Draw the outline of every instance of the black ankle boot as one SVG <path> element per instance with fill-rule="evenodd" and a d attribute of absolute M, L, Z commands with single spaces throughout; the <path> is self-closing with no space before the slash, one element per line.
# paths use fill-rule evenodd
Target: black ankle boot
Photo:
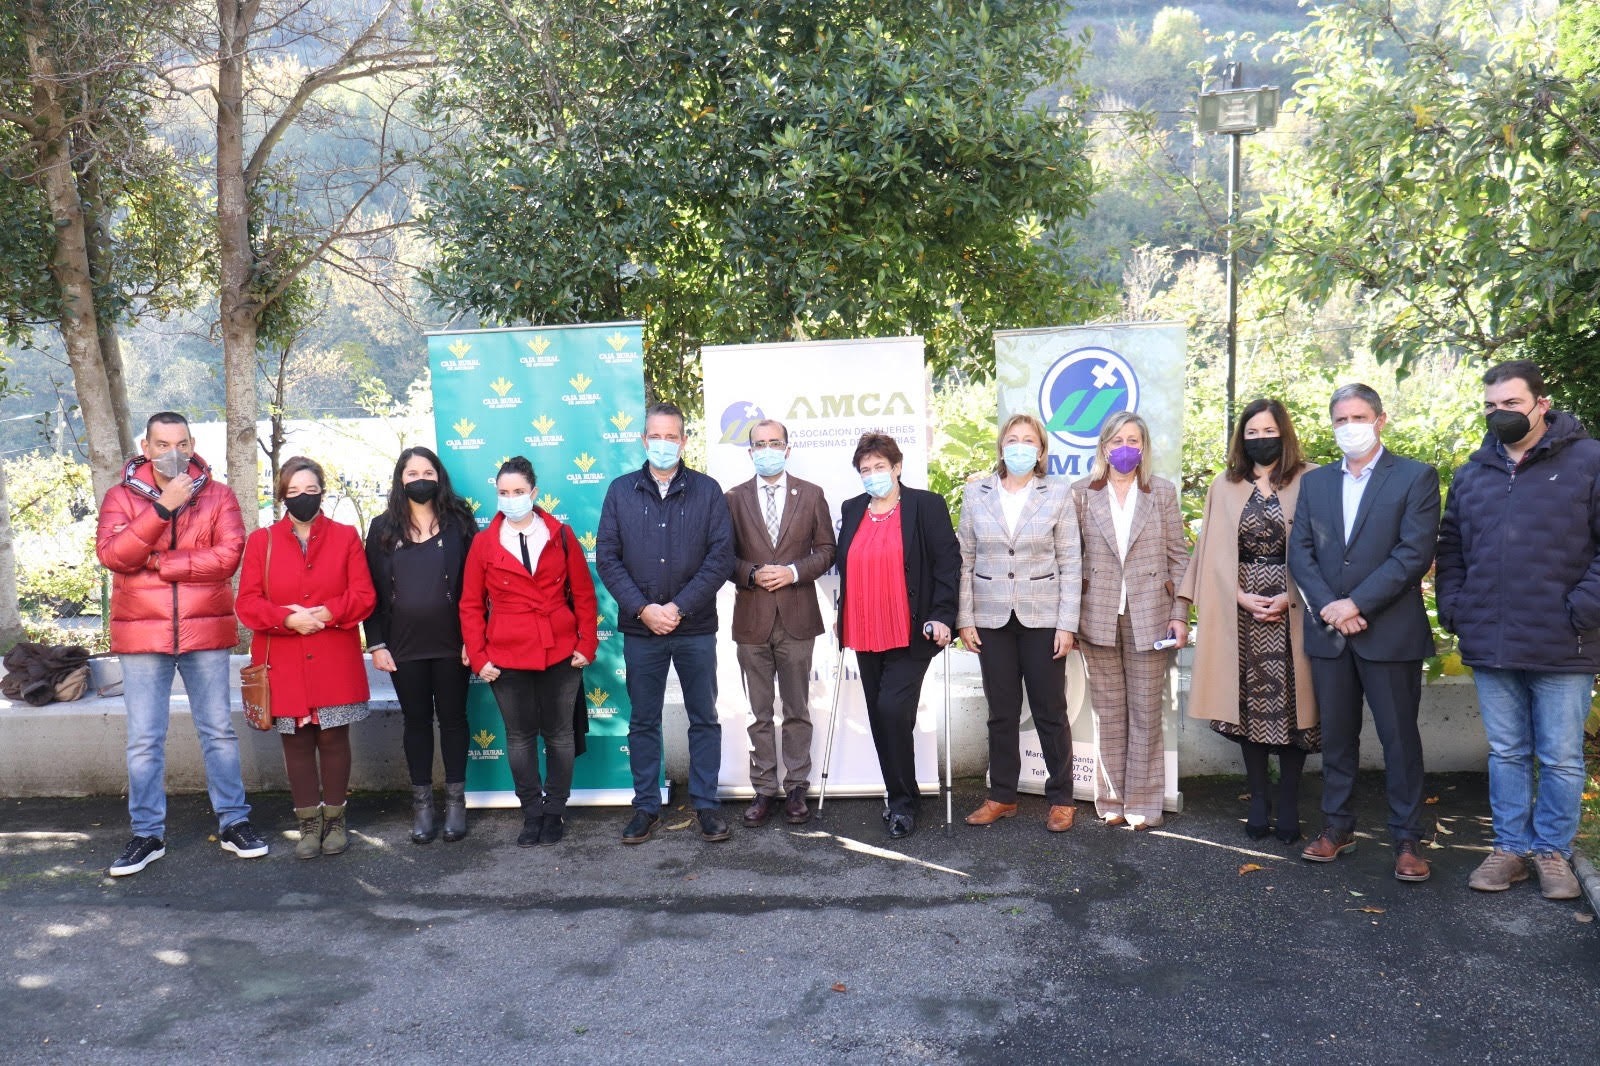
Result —
<path fill-rule="evenodd" d="M 436 837 L 436 826 L 433 790 L 431 785 L 412 785 L 412 804 L 414 816 L 414 823 L 411 832 L 411 840 L 417 844 L 425 844 L 430 842 Z"/>
<path fill-rule="evenodd" d="M 467 834 L 466 807 L 463 783 L 447 783 L 443 833 L 443 837 L 446 842 L 454 842 L 463 839 Z"/>

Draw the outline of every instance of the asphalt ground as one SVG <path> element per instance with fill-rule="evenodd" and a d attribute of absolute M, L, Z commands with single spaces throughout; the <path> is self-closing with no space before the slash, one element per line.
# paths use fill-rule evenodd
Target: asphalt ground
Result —
<path fill-rule="evenodd" d="M 1185 781 L 1186 812 L 1147 834 L 1099 826 L 1086 803 L 1072 832 L 1047 834 L 1042 799 L 1025 797 L 1019 816 L 982 830 L 958 822 L 982 797 L 980 781 L 957 782 L 956 827 L 942 828 L 942 803 L 930 796 L 916 836 L 890 844 L 873 801 L 834 799 L 810 826 L 743 829 L 730 802 L 733 840 L 709 845 L 672 809 L 656 839 L 630 848 L 618 843 L 626 811 L 577 808 L 562 846 L 518 849 L 512 812 L 473 812 L 467 841 L 411 845 L 407 797 L 357 794 L 349 807 L 355 842 L 344 856 L 297 862 L 287 796 L 257 795 L 255 822 L 274 847 L 268 858 L 243 861 L 219 850 L 203 795 L 173 799 L 166 857 L 136 876 L 112 880 L 103 871 L 129 837 L 121 798 L 0 800 L 0 921 L 5 946 L 0 1001 L 0 1058 L 7 1062 L 434 1062 L 455 1059 L 552 1063 L 1061 1063 L 1073 1060 L 1194 1063 L 1597 1062 L 1600 1044 L 1600 927 L 1586 901 L 1543 901 L 1533 880 L 1496 896 L 1471 892 L 1464 882 L 1486 847 L 1486 780 L 1480 775 L 1430 776 L 1433 880 L 1420 886 L 1396 882 L 1384 833 L 1381 778 L 1363 776 L 1360 846 L 1334 864 L 1312 865 L 1281 844 L 1246 839 L 1238 779 Z M 1303 801 L 1312 832 L 1318 778 L 1308 777 Z"/>

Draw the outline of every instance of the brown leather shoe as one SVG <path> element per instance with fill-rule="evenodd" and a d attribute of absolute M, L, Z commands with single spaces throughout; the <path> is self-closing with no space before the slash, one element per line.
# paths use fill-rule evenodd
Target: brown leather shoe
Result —
<path fill-rule="evenodd" d="M 1014 817 L 1018 809 L 1018 803 L 1002 803 L 992 800 L 985 800 L 980 807 L 965 818 L 966 824 L 978 826 L 990 825 L 1002 818 Z"/>
<path fill-rule="evenodd" d="M 812 816 L 806 801 L 807 786 L 802 785 L 790 790 L 787 795 L 784 807 L 785 819 L 788 824 L 803 824 L 809 821 Z"/>
<path fill-rule="evenodd" d="M 744 812 L 741 820 L 745 826 L 754 828 L 763 826 L 780 804 L 782 798 L 758 794 Z"/>
<path fill-rule="evenodd" d="M 1324 828 L 1320 834 L 1302 850 L 1301 857 L 1306 860 L 1316 862 L 1333 862 L 1343 853 L 1354 849 L 1357 844 L 1353 834 L 1338 832 L 1331 828 Z"/>
<path fill-rule="evenodd" d="M 1047 831 L 1058 833 L 1067 831 L 1073 827 L 1076 810 L 1075 805 L 1051 805 L 1047 815 Z"/>
<path fill-rule="evenodd" d="M 1394 847 L 1395 855 L 1394 877 L 1398 880 L 1408 882 L 1422 882 L 1428 880 L 1431 875 L 1430 864 L 1417 854 L 1417 841 L 1405 840 L 1396 843 Z"/>

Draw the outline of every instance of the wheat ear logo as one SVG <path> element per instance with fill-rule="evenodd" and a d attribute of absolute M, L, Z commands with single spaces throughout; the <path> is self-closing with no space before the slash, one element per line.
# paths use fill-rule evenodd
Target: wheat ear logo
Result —
<path fill-rule="evenodd" d="M 585 452 L 573 459 L 574 464 L 584 473 L 588 473 L 597 461 L 597 457 L 592 456 Z"/>
<path fill-rule="evenodd" d="M 593 383 L 593 379 L 580 372 L 569 380 L 569 384 L 576 390 L 581 393 L 587 390 L 589 385 Z"/>
<path fill-rule="evenodd" d="M 451 426 L 461 439 L 469 438 L 476 427 L 475 423 L 468 419 L 462 418 Z"/>
<path fill-rule="evenodd" d="M 608 692 L 597 685 L 586 694 L 586 696 L 592 706 L 596 708 L 602 707 L 609 696 Z"/>
<path fill-rule="evenodd" d="M 595 550 L 597 543 L 597 536 L 595 532 L 591 531 L 581 534 L 578 539 L 580 543 L 585 550 L 591 552 Z"/>
<path fill-rule="evenodd" d="M 527 346 L 538 356 L 543 356 L 551 345 L 551 341 L 542 335 L 538 335 L 526 341 Z"/>
<path fill-rule="evenodd" d="M 532 420 L 531 425 L 542 435 L 548 434 L 556 424 L 555 420 L 551 418 L 546 414 L 542 414 L 536 419 Z"/>
<path fill-rule="evenodd" d="M 471 349 L 471 344 L 463 340 L 458 339 L 457 341 L 449 345 L 448 349 L 455 358 L 460 359 L 464 357 Z"/>
<path fill-rule="evenodd" d="M 485 729 L 480 729 L 480 731 L 473 736 L 473 740 L 477 743 L 480 749 L 488 749 L 491 744 L 497 739 L 496 734 L 492 733 Z"/>
<path fill-rule="evenodd" d="M 510 390 L 514 387 L 513 383 L 502 376 L 494 381 L 490 383 L 490 388 L 500 397 L 505 397 Z"/>
<path fill-rule="evenodd" d="M 610 418 L 609 420 L 619 432 L 625 431 L 634 418 L 625 412 L 619 411 Z"/>
<path fill-rule="evenodd" d="M 469 496 L 464 498 L 464 501 L 472 512 L 476 513 L 480 506 L 480 502 L 472 497 Z"/>
<path fill-rule="evenodd" d="M 625 348 L 628 342 L 627 336 L 618 331 L 605 338 L 614 351 L 620 351 Z"/>
<path fill-rule="evenodd" d="M 546 492 L 537 502 L 539 507 L 548 513 L 553 513 L 560 504 L 560 499 Z"/>

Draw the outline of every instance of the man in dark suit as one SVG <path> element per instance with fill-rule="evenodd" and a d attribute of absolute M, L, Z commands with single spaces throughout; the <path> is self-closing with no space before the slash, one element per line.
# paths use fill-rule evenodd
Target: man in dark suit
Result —
<path fill-rule="evenodd" d="M 1440 516 L 1439 478 L 1434 467 L 1387 452 L 1380 439 L 1387 420 L 1379 395 L 1367 385 L 1353 384 L 1338 388 L 1330 402 L 1330 415 L 1343 460 L 1305 473 L 1290 537 L 1288 564 L 1306 602 L 1305 645 L 1311 663 L 1323 734 L 1323 832 L 1301 852 L 1306 860 L 1328 863 L 1355 846 L 1353 800 L 1364 696 L 1383 748 L 1397 880 L 1416 882 L 1428 879 L 1430 866 L 1418 853 L 1423 787 L 1423 761 L 1417 723 L 1423 660 L 1435 650 L 1419 584 L 1432 562 Z"/>
<path fill-rule="evenodd" d="M 775 420 L 764 420 L 750 429 L 750 453 L 757 476 L 725 493 L 732 522 L 736 560 L 732 582 L 736 589 L 732 629 L 753 719 L 748 729 L 751 742 L 750 777 L 756 796 L 742 817 L 745 826 L 763 826 L 781 802 L 787 823 L 802 824 L 811 819 L 806 799 L 809 784 L 812 731 L 809 696 L 814 640 L 824 629 L 814 582 L 834 564 L 835 539 L 828 506 L 820 486 L 789 475 L 785 468 L 790 451 L 786 428 Z M 780 788 L 777 735 L 774 725 L 774 680 L 782 701 L 782 779 Z"/>

